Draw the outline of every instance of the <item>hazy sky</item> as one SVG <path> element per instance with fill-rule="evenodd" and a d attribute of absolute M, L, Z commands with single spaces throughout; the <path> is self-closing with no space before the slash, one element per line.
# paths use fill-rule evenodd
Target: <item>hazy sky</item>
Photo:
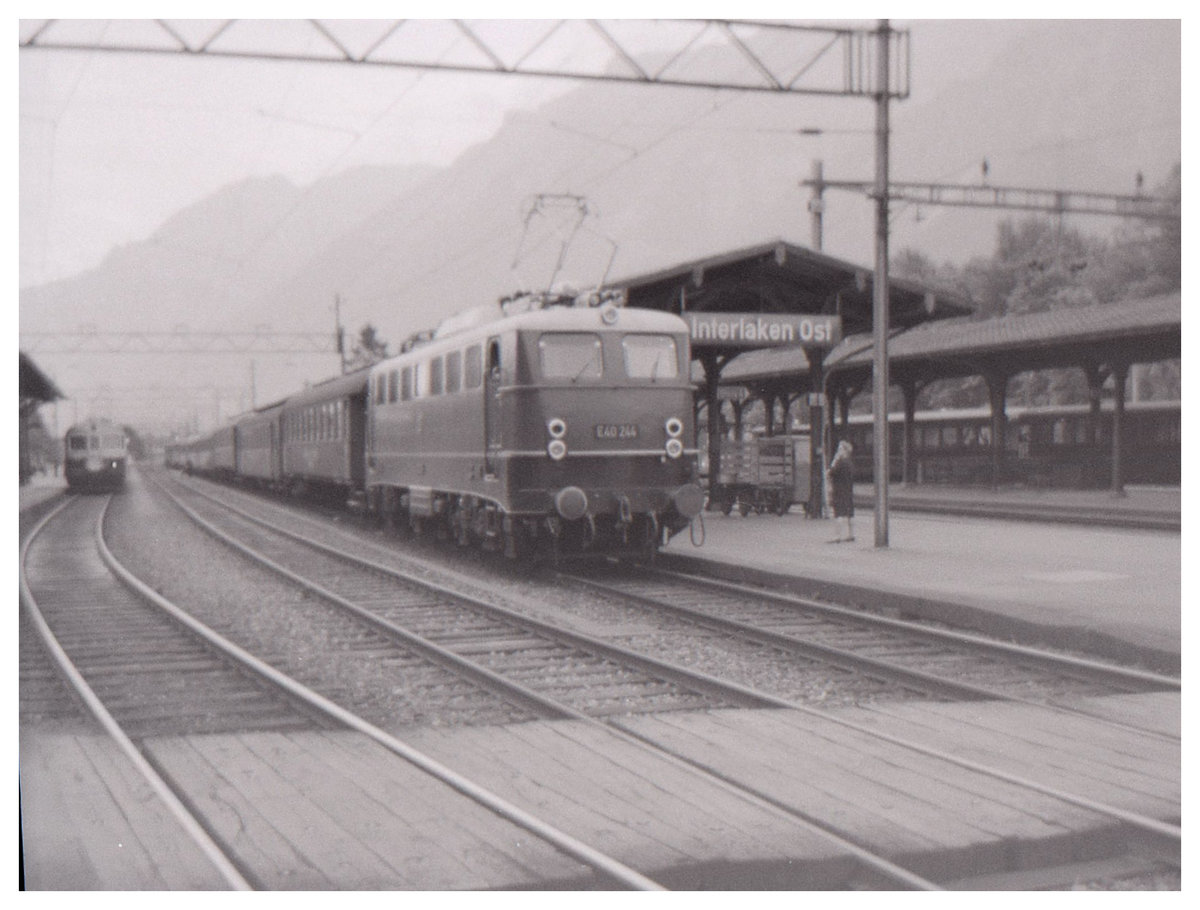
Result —
<path fill-rule="evenodd" d="M 28 286 L 71 275 L 98 264 L 113 247 L 144 239 L 176 211 L 243 177 L 281 174 L 301 186 L 356 164 L 444 164 L 497 129 L 508 109 L 531 106 L 574 87 L 573 81 L 435 73 L 353 66 L 202 59 L 142 55 L 37 50 L 20 52 L 20 285 Z M 914 32 L 913 96 L 905 104 L 917 104 L 948 81 L 983 68 L 1021 22 L 896 21 Z M 318 46 L 322 41 L 312 28 L 276 22 L 260 24 L 278 33 L 279 47 Z M 20 20 L 23 36 L 41 20 Z M 363 35 L 378 34 L 379 25 L 363 26 Z"/>
<path fill-rule="evenodd" d="M 19 51 L 19 281 L 21 288 L 69 277 L 98 265 L 115 247 L 144 240 L 176 213 L 242 178 L 282 175 L 301 187 L 360 164 L 445 166 L 473 144 L 487 141 L 514 108 L 531 108 L 578 86 L 573 80 L 443 73 L 364 66 L 45 50 Z M 940 19 L 963 11 L 945 4 L 907 4 L 899 11 L 915 18 L 892 19 L 912 34 L 912 96 L 901 103 L 909 110 L 918 108 L 944 88 L 982 72 L 1029 21 Z M 324 45 L 314 29 L 300 20 L 252 22 L 283 50 L 310 49 Z M 1067 18 L 1098 15 L 1094 6 L 1007 4 L 1002 12 L 1015 16 L 1057 15 Z M 71 395 L 82 365 L 48 356 L 44 364 Z M 66 20 L 70 29 L 154 29 L 149 19 L 107 25 L 105 20 Z M 342 24 L 336 30 L 343 39 L 369 41 L 381 32 L 381 23 Z M 871 124 L 871 104 L 861 100 L 829 102 L 859 124 Z M 1132 11 L 1139 17 L 1181 18 L 1180 5 L 1151 2 Z M 431 54 L 450 53 L 435 24 L 424 22 Z M 738 13 L 754 19 L 777 15 L 778 3 Z M 520 1 L 508 14 L 535 17 L 546 13 Z M 684 10 L 691 16 L 729 15 L 729 10 L 700 7 Z M 680 15 L 679 11 L 638 7 L 637 15 Z M 19 24 L 22 38 L 43 21 L 23 18 Z M 187 26 L 202 34 L 217 24 L 193 19 Z M 960 158 L 975 169 L 979 151 L 963 149 Z M 831 253 L 869 263 L 870 257 L 830 248 Z M 385 12 L 413 15 L 411 3 Z M 271 14 L 252 3 L 243 15 Z M 443 9 L 418 9 L 417 15 L 445 15 Z M 240 364 L 235 379 L 244 384 L 246 368 Z M 653 43 L 654 27 L 647 25 L 645 42 Z M 965 180 L 968 175 L 946 175 L 938 179 Z M 1189 55 L 1184 48 L 1184 86 Z M 116 386 L 136 381 L 127 375 Z"/>

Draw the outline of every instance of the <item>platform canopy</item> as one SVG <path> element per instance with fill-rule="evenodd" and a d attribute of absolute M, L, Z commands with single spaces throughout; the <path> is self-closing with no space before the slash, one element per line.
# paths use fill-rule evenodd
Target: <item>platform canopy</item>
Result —
<path fill-rule="evenodd" d="M 889 342 L 890 373 L 893 383 L 925 383 L 936 379 L 991 374 L 1012 376 L 1030 370 L 1153 362 L 1181 357 L 1181 292 L 1177 291 L 1149 298 L 1109 304 L 1067 308 L 981 320 L 958 318 L 916 327 L 895 336 Z M 849 385 L 862 384 L 871 373 L 872 338 L 866 335 L 847 338 L 824 361 L 831 381 Z"/>
<path fill-rule="evenodd" d="M 679 314 L 749 314 L 828 317 L 837 319 L 838 334 L 831 344 L 817 337 L 795 339 L 828 350 L 844 337 L 873 329 L 873 270 L 778 239 L 762 244 L 682 263 L 661 270 L 617 279 L 608 286 L 624 291 L 628 306 L 662 310 Z M 890 323 L 899 328 L 970 312 L 964 301 L 914 282 L 894 279 L 890 283 Z M 763 345 L 745 337 L 754 325 L 732 326 L 727 338 L 697 338 L 693 327 L 693 342 L 697 353 L 706 350 L 729 356 L 758 347 L 783 346 L 769 338 Z"/>
<path fill-rule="evenodd" d="M 45 373 L 41 371 L 29 356 L 23 352 L 19 352 L 20 365 L 19 386 L 19 396 L 22 403 L 29 402 L 36 402 L 41 403 L 50 402 L 64 397 L 61 392 Z"/>

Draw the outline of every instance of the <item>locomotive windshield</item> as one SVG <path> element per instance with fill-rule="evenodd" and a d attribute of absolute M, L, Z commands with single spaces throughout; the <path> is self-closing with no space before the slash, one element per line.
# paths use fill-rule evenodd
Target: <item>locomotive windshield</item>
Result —
<path fill-rule="evenodd" d="M 603 373 L 603 360 L 600 336 L 590 333 L 547 333 L 540 336 L 538 344 L 542 377 L 548 379 L 568 379 L 575 381 L 600 378 Z"/>
<path fill-rule="evenodd" d="M 69 448 L 73 451 L 86 451 L 88 447 L 88 437 L 79 435 L 69 437 Z"/>
<path fill-rule="evenodd" d="M 670 335 L 646 334 L 626 335 L 622 340 L 622 345 L 625 371 L 628 378 L 654 380 L 675 378 L 678 373 L 678 360 L 675 341 Z"/>

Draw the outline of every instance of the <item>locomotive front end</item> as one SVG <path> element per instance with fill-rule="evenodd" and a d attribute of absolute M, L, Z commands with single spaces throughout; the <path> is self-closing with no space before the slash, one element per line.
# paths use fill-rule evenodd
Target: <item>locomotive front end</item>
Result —
<path fill-rule="evenodd" d="M 521 457 L 514 467 L 514 512 L 544 514 L 543 531 L 551 536 L 557 553 L 651 552 L 688 525 L 703 507 L 703 492 L 698 483 L 691 386 L 687 374 L 690 355 L 683 321 L 667 314 L 606 308 L 597 314 L 594 327 L 554 326 L 526 334 L 522 347 L 530 381 L 517 390 Z"/>
<path fill-rule="evenodd" d="M 124 487 L 127 455 L 126 450 L 127 441 L 123 430 L 107 421 L 93 420 L 71 427 L 64 436 L 64 474 L 69 488 L 81 490 L 118 490 Z"/>

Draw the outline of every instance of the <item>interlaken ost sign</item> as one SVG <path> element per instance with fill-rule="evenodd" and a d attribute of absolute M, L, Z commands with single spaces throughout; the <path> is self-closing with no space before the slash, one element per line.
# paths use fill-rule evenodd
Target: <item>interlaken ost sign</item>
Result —
<path fill-rule="evenodd" d="M 689 323 L 692 348 L 737 347 L 756 348 L 789 346 L 832 347 L 842 340 L 842 322 L 840 316 L 831 315 L 704 312 L 683 312 L 682 317 Z"/>

